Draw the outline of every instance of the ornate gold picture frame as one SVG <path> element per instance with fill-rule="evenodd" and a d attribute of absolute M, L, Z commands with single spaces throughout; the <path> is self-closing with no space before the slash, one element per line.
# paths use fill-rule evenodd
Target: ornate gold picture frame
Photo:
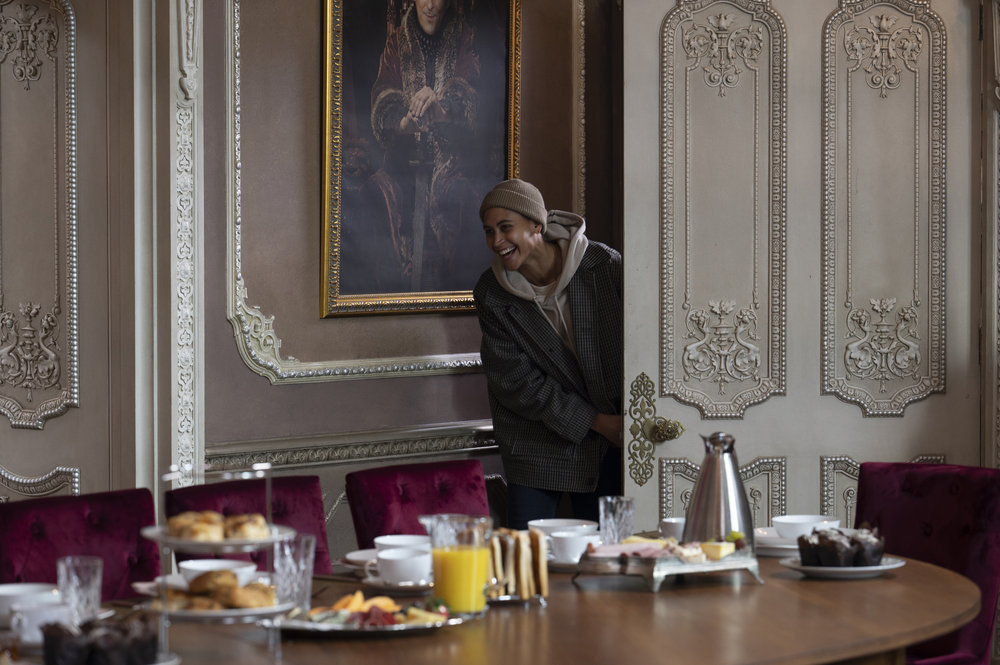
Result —
<path fill-rule="evenodd" d="M 478 203 L 495 183 L 518 173 L 520 94 L 520 0 L 443 0 L 443 9 L 421 13 L 414 0 L 325 0 L 324 181 L 321 306 L 322 317 L 473 310 L 472 287 L 491 259 L 478 220 Z"/>

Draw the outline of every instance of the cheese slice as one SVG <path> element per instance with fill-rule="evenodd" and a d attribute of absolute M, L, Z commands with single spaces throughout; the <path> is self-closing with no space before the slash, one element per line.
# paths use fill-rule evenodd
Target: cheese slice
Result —
<path fill-rule="evenodd" d="M 732 542 L 702 542 L 700 545 L 701 549 L 710 560 L 719 560 L 731 554 L 735 551 L 735 544 Z"/>

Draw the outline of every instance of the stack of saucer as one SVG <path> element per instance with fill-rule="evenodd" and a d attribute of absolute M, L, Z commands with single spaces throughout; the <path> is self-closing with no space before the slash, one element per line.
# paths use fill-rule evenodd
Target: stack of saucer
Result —
<path fill-rule="evenodd" d="M 759 527 L 754 529 L 754 538 L 756 549 L 756 556 L 777 557 L 790 557 L 798 554 L 798 549 L 797 540 L 793 538 L 786 538 L 780 537 L 774 527 Z"/>

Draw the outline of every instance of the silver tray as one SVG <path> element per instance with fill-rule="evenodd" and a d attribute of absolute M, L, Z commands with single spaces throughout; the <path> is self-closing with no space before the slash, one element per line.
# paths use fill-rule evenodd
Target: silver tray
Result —
<path fill-rule="evenodd" d="M 645 579 L 652 591 L 658 591 L 664 579 L 671 576 L 741 570 L 749 572 L 759 583 L 763 583 L 756 557 L 749 555 L 731 555 L 720 560 L 701 563 L 686 563 L 675 557 L 644 557 L 624 555 L 614 556 L 595 556 L 585 553 L 577 565 L 573 577 L 574 581 L 580 574 L 613 574 L 641 576 Z"/>
<path fill-rule="evenodd" d="M 140 532 L 142 536 L 174 550 L 189 553 L 209 554 L 214 553 L 238 553 L 258 551 L 267 546 L 293 538 L 297 532 L 292 528 L 287 526 L 270 524 L 271 535 L 265 538 L 245 539 L 227 539 L 219 541 L 197 541 L 168 535 L 166 527 L 160 526 L 151 526 L 143 527 Z"/>
<path fill-rule="evenodd" d="M 292 619 L 283 619 L 276 621 L 266 620 L 261 625 L 278 628 L 283 631 L 328 635 L 351 636 L 380 636 L 418 633 L 432 631 L 448 626 L 458 625 L 465 621 L 460 617 L 450 617 L 437 622 L 422 624 L 396 624 L 385 626 L 358 626 L 342 624 L 307 621 Z"/>

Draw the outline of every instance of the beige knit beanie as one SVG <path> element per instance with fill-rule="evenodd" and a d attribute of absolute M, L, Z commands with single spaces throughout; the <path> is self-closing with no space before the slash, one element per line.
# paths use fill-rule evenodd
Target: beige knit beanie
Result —
<path fill-rule="evenodd" d="M 541 224 L 543 235 L 546 229 L 547 212 L 541 192 L 532 184 L 519 179 L 508 179 L 495 186 L 484 198 L 480 207 L 480 213 L 481 221 L 484 217 L 486 210 L 492 208 L 503 208 L 518 213 L 527 219 Z"/>

